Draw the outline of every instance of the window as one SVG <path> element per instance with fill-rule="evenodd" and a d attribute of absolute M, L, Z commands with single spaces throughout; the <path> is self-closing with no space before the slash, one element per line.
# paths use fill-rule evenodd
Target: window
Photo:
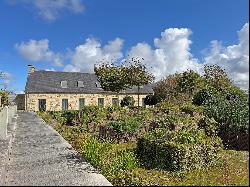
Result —
<path fill-rule="evenodd" d="M 83 108 L 85 105 L 85 98 L 79 98 L 79 110 Z"/>
<path fill-rule="evenodd" d="M 63 88 L 67 88 L 67 81 L 61 81 L 61 87 Z"/>
<path fill-rule="evenodd" d="M 39 111 L 46 111 L 46 99 L 39 99 L 38 101 Z"/>
<path fill-rule="evenodd" d="M 98 106 L 100 107 L 104 107 L 104 98 L 98 98 Z"/>
<path fill-rule="evenodd" d="M 68 99 L 62 99 L 62 110 L 68 110 Z"/>
<path fill-rule="evenodd" d="M 77 81 L 77 87 L 84 87 L 83 81 Z"/>
<path fill-rule="evenodd" d="M 101 88 L 101 86 L 99 82 L 97 82 L 95 83 L 97 88 Z"/>
<path fill-rule="evenodd" d="M 142 98 L 142 106 L 145 107 L 146 106 L 145 103 L 145 98 Z"/>
<path fill-rule="evenodd" d="M 118 98 L 112 98 L 112 105 L 119 105 L 118 100 Z"/>

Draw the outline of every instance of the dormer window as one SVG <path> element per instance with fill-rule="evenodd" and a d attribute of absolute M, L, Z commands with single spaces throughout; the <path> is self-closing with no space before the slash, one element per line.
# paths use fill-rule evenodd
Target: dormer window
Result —
<path fill-rule="evenodd" d="M 67 81 L 61 81 L 61 88 L 67 88 Z"/>
<path fill-rule="evenodd" d="M 95 83 L 97 88 L 101 88 L 101 86 L 99 82 L 97 82 Z"/>
<path fill-rule="evenodd" d="M 77 87 L 83 88 L 84 86 L 83 81 L 77 81 Z"/>

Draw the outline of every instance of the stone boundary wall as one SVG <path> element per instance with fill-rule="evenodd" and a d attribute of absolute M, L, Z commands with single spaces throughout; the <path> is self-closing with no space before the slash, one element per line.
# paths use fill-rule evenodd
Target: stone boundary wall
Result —
<path fill-rule="evenodd" d="M 8 123 L 11 123 L 12 119 L 15 115 L 17 112 L 17 106 L 15 105 L 11 106 L 5 106 L 5 107 L 1 109 L 0 114 L 0 139 L 6 139 L 7 137 L 7 127 Z"/>

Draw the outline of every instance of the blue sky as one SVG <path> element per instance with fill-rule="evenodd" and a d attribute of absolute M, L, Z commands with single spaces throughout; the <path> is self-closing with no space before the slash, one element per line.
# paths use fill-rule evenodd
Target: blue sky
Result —
<path fill-rule="evenodd" d="M 243 50 L 249 47 L 248 27 L 249 17 L 248 0 L 125 0 L 88 0 L 65 0 L 61 1 L 33 0 L 2 0 L 0 4 L 0 70 L 6 72 L 8 83 L 8 88 L 17 92 L 24 91 L 27 74 L 27 64 L 33 64 L 38 69 L 90 72 L 94 62 L 101 58 L 110 59 L 111 57 L 119 60 L 125 58 L 129 54 L 135 56 L 141 56 L 146 57 L 146 64 L 153 68 L 153 72 L 158 79 L 175 72 L 187 69 L 193 69 L 199 72 L 201 68 L 200 64 L 206 63 L 211 64 L 216 63 L 226 68 L 231 76 L 240 87 L 248 89 L 247 85 L 249 81 L 249 49 Z"/>

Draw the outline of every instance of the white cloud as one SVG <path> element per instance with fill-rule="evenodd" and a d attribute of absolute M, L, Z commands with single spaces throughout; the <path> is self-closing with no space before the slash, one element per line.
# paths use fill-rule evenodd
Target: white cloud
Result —
<path fill-rule="evenodd" d="M 84 5 L 83 5 L 81 0 L 19 0 L 17 1 L 12 1 L 11 4 L 14 5 L 20 3 L 22 3 L 34 9 L 34 10 L 38 15 L 44 19 L 49 21 L 53 21 L 57 19 L 58 18 L 60 13 L 64 11 L 68 11 L 74 13 L 82 13 L 84 10 Z"/>
<path fill-rule="evenodd" d="M 227 47 L 222 46 L 221 42 L 216 41 L 216 40 L 211 42 L 211 45 L 208 54 L 206 54 L 204 60 L 205 60 L 205 64 L 211 65 L 213 64 L 217 64 L 223 68 L 227 71 L 231 79 L 234 80 L 235 84 L 243 89 L 248 89 L 249 87 L 249 23 L 246 23 L 238 33 L 238 37 L 239 41 L 238 44 L 234 45 L 226 46 Z"/>
<path fill-rule="evenodd" d="M 123 55 L 121 51 L 123 44 L 123 40 L 119 38 L 117 38 L 113 41 L 109 41 L 108 44 L 102 47 L 100 42 L 93 38 L 90 38 L 86 39 L 85 43 L 80 45 L 75 48 L 75 52 L 74 50 L 71 55 L 72 64 L 68 64 L 64 69 L 64 71 L 76 71 L 89 72 L 93 73 L 94 71 L 94 64 L 95 64 L 102 60 L 114 60 L 114 61 L 123 57 Z"/>
<path fill-rule="evenodd" d="M 182 72 L 188 69 L 191 69 L 195 71 L 199 72 L 202 65 L 198 63 L 198 60 L 194 58 L 190 52 L 190 44 L 193 43 L 189 39 L 190 33 L 191 35 L 191 30 L 184 28 L 170 28 L 162 32 L 160 38 L 154 38 L 154 49 L 149 44 L 145 43 L 139 43 L 135 46 L 131 48 L 129 52 L 129 56 L 134 57 L 138 57 L 143 58 L 146 65 L 151 68 L 152 72 L 155 76 L 157 81 L 158 80 L 170 74 L 173 74 L 177 72 Z"/>
<path fill-rule="evenodd" d="M 22 56 L 26 59 L 33 62 L 37 62 L 41 61 L 52 62 L 54 66 L 55 65 L 58 66 L 62 66 L 63 58 L 61 54 L 59 53 L 55 53 L 49 49 L 49 40 L 47 39 L 37 40 L 39 41 L 33 40 L 32 39 L 28 42 L 22 42 L 19 44 L 15 44 L 15 47 L 21 56 Z"/>
<path fill-rule="evenodd" d="M 249 79 L 249 26 L 247 22 L 238 33 L 239 40 L 238 44 L 225 47 L 219 41 L 211 41 L 211 45 L 206 54 L 204 54 L 204 60 L 200 63 L 198 59 L 194 58 L 190 51 L 190 46 L 192 42 L 189 38 L 192 33 L 190 29 L 184 28 L 169 28 L 162 32 L 160 37 L 154 39 L 154 46 L 151 46 L 147 43 L 143 42 L 131 47 L 128 53 L 129 57 L 139 57 L 144 58 L 144 62 L 150 69 L 156 78 L 158 80 L 168 75 L 178 72 L 182 72 L 188 69 L 191 69 L 199 73 L 202 73 L 204 64 L 218 64 L 228 72 L 230 77 L 234 80 L 235 84 L 244 89 L 248 89 Z M 62 60 L 66 58 L 70 59 L 71 63 L 64 66 L 64 71 L 79 72 L 85 72 L 94 73 L 94 64 L 95 64 L 102 60 L 110 61 L 111 60 L 115 61 L 123 58 L 122 48 L 123 46 L 123 40 L 119 38 L 109 41 L 106 45 L 102 46 L 99 40 L 92 38 L 87 38 L 83 44 L 79 45 L 73 50 L 68 49 L 65 54 L 55 53 L 49 49 L 49 41 L 45 39 L 37 41 L 32 39 L 28 42 L 15 45 L 20 54 L 25 58 L 33 62 L 42 61 L 47 61 L 51 62 L 55 65 L 62 65 Z"/>
<path fill-rule="evenodd" d="M 5 88 L 9 87 L 8 86 L 11 82 L 12 80 L 13 82 L 14 76 L 13 75 L 7 72 L 2 71 L 0 69 L 0 72 L 2 72 L 1 76 L 0 77 L 0 81 L 1 79 L 0 83 L 1 87 Z"/>
<path fill-rule="evenodd" d="M 53 68 L 47 68 L 49 69 L 45 69 L 45 71 L 57 71 Z"/>

